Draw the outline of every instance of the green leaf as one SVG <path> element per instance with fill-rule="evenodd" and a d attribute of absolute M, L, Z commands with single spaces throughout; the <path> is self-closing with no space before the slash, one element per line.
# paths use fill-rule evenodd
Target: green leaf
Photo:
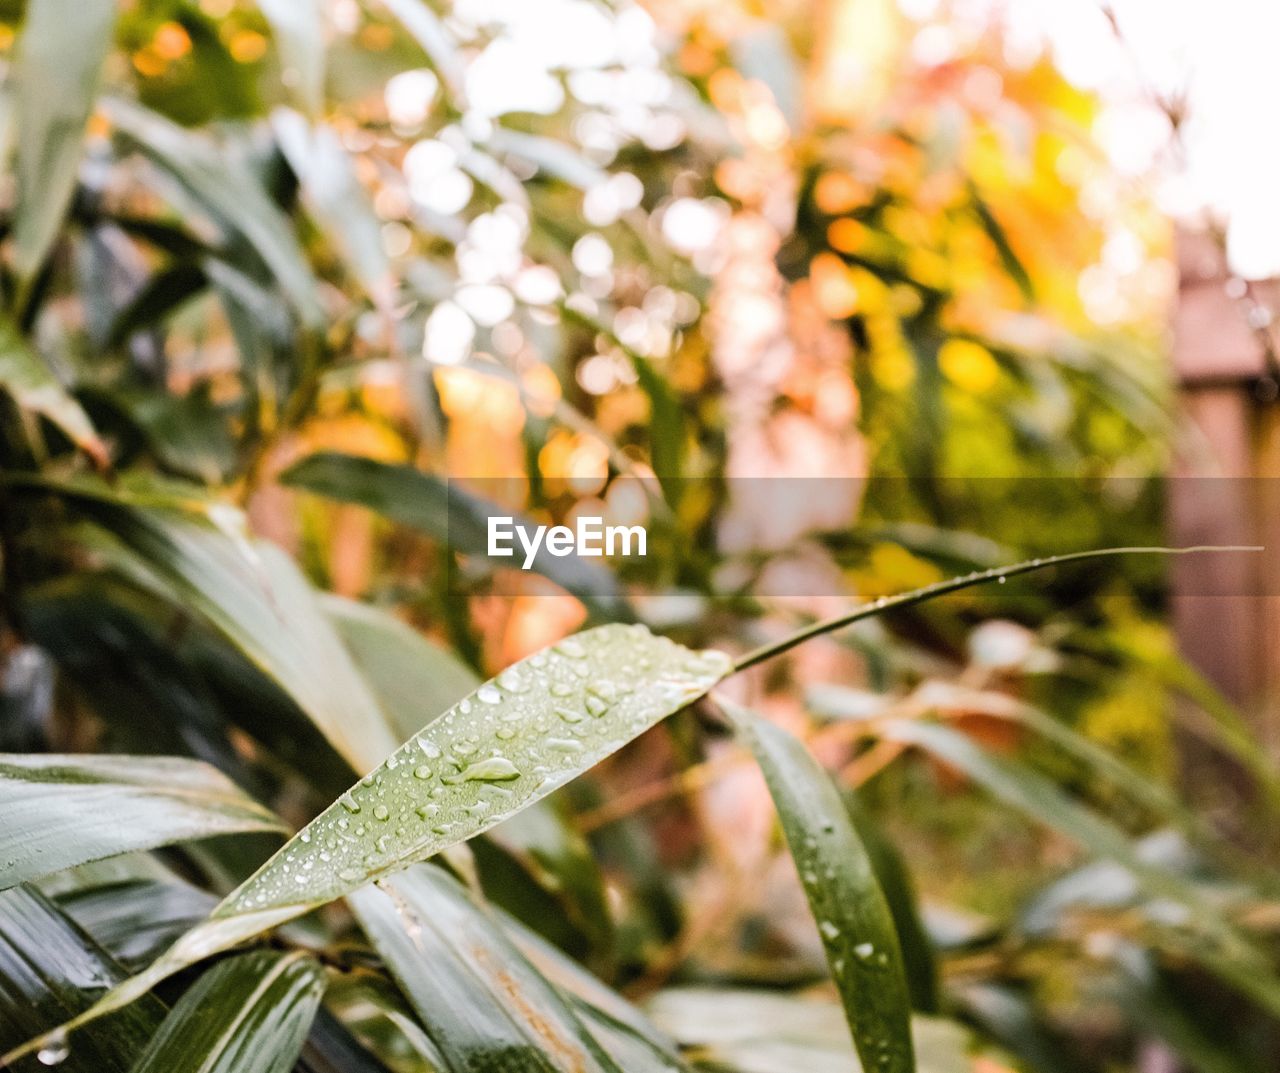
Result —
<path fill-rule="evenodd" d="M 705 694 L 728 670 L 728 658 L 717 652 L 695 653 L 638 626 L 611 625 L 585 631 L 510 667 L 430 723 L 306 827 L 302 833 L 225 902 L 218 915 L 293 905 L 298 911 L 342 896 L 373 879 L 398 870 L 488 829 L 582 773 L 667 716 Z M 295 881 L 299 868 L 308 872 L 305 885 Z"/>
<path fill-rule="evenodd" d="M 53 1028 L 86 1008 L 98 993 L 124 979 L 124 970 L 49 900 L 31 888 L 16 888 L 0 893 L 0 1048 L 8 1049 Z M 56 1037 L 45 1046 L 43 1060 L 31 1059 L 14 1067 L 22 1073 L 32 1073 L 62 1055 L 58 1068 L 65 1073 L 129 1073 L 134 1060 L 163 1018 L 163 1006 L 150 996 L 107 1021 L 96 1023 L 78 1037 L 69 1051 L 65 1041 Z"/>
<path fill-rule="evenodd" d="M 216 897 L 174 876 L 163 878 L 135 878 L 86 887 L 67 892 L 58 898 L 58 906 L 126 968 L 136 969 L 148 963 L 181 935 L 204 919 L 216 904 Z"/>
<path fill-rule="evenodd" d="M 156 113 L 121 99 L 108 99 L 103 104 L 120 137 L 166 171 L 227 228 L 240 234 L 269 270 L 303 324 L 313 329 L 324 325 L 324 312 L 318 298 L 317 282 L 299 246 L 292 227 L 253 174 L 231 154 L 212 141 L 183 128 Z"/>
<path fill-rule="evenodd" d="M 425 721 L 424 714 L 443 712 L 479 686 L 481 679 L 448 649 L 434 642 L 392 614 L 370 605 L 324 593 L 319 602 L 379 701 L 399 740 L 403 741 L 421 730 Z"/>
<path fill-rule="evenodd" d="M 87 121 L 92 110 L 105 57 L 110 46 L 118 5 L 116 0 L 32 0 L 27 6 L 26 23 L 18 45 L 19 55 L 14 77 L 17 88 L 17 201 L 14 217 L 14 265 L 20 280 L 29 281 L 39 271 L 57 235 L 74 192 Z"/>
<path fill-rule="evenodd" d="M 1124 833 L 1112 823 L 1075 801 L 1045 777 L 1025 766 L 986 753 L 970 739 L 951 728 L 917 720 L 893 720 L 880 729 L 885 739 L 918 746 L 970 778 L 999 800 L 1033 820 L 1058 831 L 1101 858 L 1116 861 L 1133 874 L 1149 892 L 1178 903 L 1187 913 L 1187 927 L 1166 934 L 1164 941 L 1199 961 L 1270 1011 L 1280 1014 L 1280 981 L 1265 954 L 1244 937 L 1193 884 L 1144 860 Z"/>
<path fill-rule="evenodd" d="M 403 465 L 389 464 L 365 457 L 320 451 L 301 460 L 280 477 L 282 483 L 344 502 L 360 504 L 400 523 L 421 530 L 459 553 L 487 558 L 487 525 L 489 516 L 513 514 L 459 488 L 446 479 Z M 561 558 L 539 555 L 532 568 L 582 600 L 584 604 L 604 618 L 626 614 L 616 581 L 610 571 L 587 561 L 571 557 Z M 510 568 L 515 559 L 502 558 L 490 560 L 495 566 Z M 517 514 L 515 524 L 525 524 Z"/>
<path fill-rule="evenodd" d="M 834 1001 L 776 991 L 680 987 L 661 990 L 649 1004 L 649 1011 L 660 1026 L 684 1046 L 695 1050 L 706 1065 L 699 1068 L 730 1069 L 739 1073 L 875 1073 L 882 1067 L 860 1063 L 850 1042 L 840 1006 Z M 918 1056 L 920 1073 L 973 1073 L 970 1032 L 952 1021 L 919 1016 L 912 1021 L 914 1048 Z"/>
<path fill-rule="evenodd" d="M 203 491 L 182 485 L 141 485 L 135 488 L 111 488 L 97 483 L 33 481 L 33 485 L 60 494 L 114 535 L 191 610 L 201 615 L 291 696 L 356 771 L 368 769 L 393 750 L 398 743 L 377 703 L 318 604 L 316 594 L 286 553 L 266 541 L 250 541 L 243 531 L 243 519 L 233 508 L 203 499 Z"/>
<path fill-rule="evenodd" d="M 131 1073 L 170 1073 L 179 1069 L 202 1073 L 286 1073 L 293 1068 L 322 997 L 325 985 L 324 968 L 301 952 L 256 951 L 221 962 L 189 989 L 163 1022 Z"/>
<path fill-rule="evenodd" d="M 280 54 L 283 80 L 309 115 L 319 115 L 324 103 L 325 45 L 324 9 L 319 0 L 258 0 L 259 6 L 270 25 Z"/>
<path fill-rule="evenodd" d="M 360 285 L 377 306 L 385 308 L 392 301 L 394 286 L 390 263 L 382 244 L 381 225 L 366 190 L 357 178 L 351 159 L 334 129 L 321 124 L 310 125 L 304 117 L 281 108 L 273 114 L 272 123 L 282 152 L 300 184 L 304 202 Z M 288 5 L 292 0 L 273 0 Z"/>
<path fill-rule="evenodd" d="M 109 329 L 105 343 L 106 348 L 113 348 L 127 341 L 135 332 L 157 325 L 205 288 L 208 283 L 207 274 L 199 264 L 188 261 L 178 261 L 153 275 L 115 317 Z"/>
<path fill-rule="evenodd" d="M 738 706 L 717 698 L 761 766 L 822 939 L 863 1067 L 888 1073 L 912 1073 L 916 1068 L 910 1029 L 910 999 L 899 942 L 892 916 L 869 857 L 830 778 L 797 738 Z"/>
<path fill-rule="evenodd" d="M 393 615 L 369 605 L 335 596 L 324 596 L 321 602 L 402 741 L 422 730 L 424 711 L 443 712 L 476 688 L 481 680 L 451 652 L 435 643 Z M 539 907 L 545 911 L 549 897 L 561 903 L 555 917 L 577 925 L 596 943 L 604 944 L 612 932 L 600 870 L 585 841 L 547 800 L 521 811 L 493 829 L 488 836 L 523 872 L 514 884 L 504 882 L 501 889 L 492 888 L 484 865 L 499 851 L 479 845 L 481 871 L 493 896 L 508 905 L 529 891 L 530 879 L 541 888 Z"/>
<path fill-rule="evenodd" d="M 418 1013 L 430 1037 L 453 1068 L 538 1073 L 621 1073 L 556 989 L 527 962 L 491 917 L 470 902 L 460 886 L 439 869 L 423 866 L 355 893 L 349 899 L 359 921 Z"/>
<path fill-rule="evenodd" d="M 281 823 L 267 810 L 248 798 L 217 770 L 201 762 L 183 759 L 93 755 L 0 754 L 0 859 L 6 863 L 0 875 L 0 889 L 6 889 L 65 868 L 125 852 L 228 833 L 283 830 Z"/>
<path fill-rule="evenodd" d="M 934 950 L 920 912 L 916 890 L 909 870 L 902 855 L 883 833 L 855 794 L 850 790 L 842 795 L 855 830 L 865 847 L 878 883 L 886 898 L 902 952 L 905 971 L 913 1008 L 924 1013 L 936 1013 L 940 1010 L 938 972 Z"/>
<path fill-rule="evenodd" d="M 41 414 L 57 426 L 79 447 L 101 465 L 107 463 L 107 452 L 80 404 L 69 394 L 8 318 L 0 317 L 0 386 L 20 408 Z"/>
<path fill-rule="evenodd" d="M 556 790 L 668 716 L 703 696 L 732 669 L 729 657 L 717 651 L 693 652 L 638 625 L 606 625 L 575 635 L 512 666 L 438 717 L 327 809 L 219 905 L 212 918 L 186 935 L 150 968 L 119 987 L 67 1028 L 82 1024 L 122 1006 L 182 968 L 475 836 Z"/>

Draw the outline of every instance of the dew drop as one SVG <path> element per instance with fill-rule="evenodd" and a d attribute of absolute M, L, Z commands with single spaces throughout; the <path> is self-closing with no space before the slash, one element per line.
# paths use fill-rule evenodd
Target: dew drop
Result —
<path fill-rule="evenodd" d="M 437 759 L 441 756 L 441 750 L 432 740 L 425 738 L 419 739 L 419 746 L 423 752 L 428 758 Z"/>
<path fill-rule="evenodd" d="M 358 869 L 344 869 L 339 871 L 338 878 L 344 882 L 356 882 L 363 878 L 364 873 Z"/>
<path fill-rule="evenodd" d="M 425 764 L 421 764 L 414 768 L 413 773 L 414 777 L 420 780 L 426 780 L 431 778 L 432 774 L 431 768 Z"/>
<path fill-rule="evenodd" d="M 588 712 L 592 717 L 599 718 L 604 716 L 609 711 L 609 703 L 592 693 L 589 693 L 585 699 L 585 706 Z"/>
<path fill-rule="evenodd" d="M 495 705 L 500 703 L 502 699 L 502 695 L 498 688 L 492 683 L 485 683 L 476 691 L 476 697 L 483 703 L 490 705 Z"/>
<path fill-rule="evenodd" d="M 361 811 L 361 807 L 349 791 L 342 793 L 339 799 L 343 807 L 349 812 L 353 814 L 357 814 Z"/>
<path fill-rule="evenodd" d="M 498 782 L 511 780 L 520 777 L 520 771 L 510 760 L 504 757 L 497 756 L 484 759 L 468 766 L 457 775 L 445 777 L 443 781 L 452 784 L 470 781 Z"/>
<path fill-rule="evenodd" d="M 439 811 L 440 805 L 430 802 L 418 807 L 415 811 L 417 815 L 424 820 L 434 817 Z"/>
<path fill-rule="evenodd" d="M 582 644 L 572 638 L 565 638 L 554 646 L 555 651 L 571 659 L 581 659 L 585 657 L 586 651 Z"/>
<path fill-rule="evenodd" d="M 376 819 L 385 822 L 389 819 L 390 812 L 388 808 L 385 804 L 379 804 L 374 809 L 373 813 Z"/>
<path fill-rule="evenodd" d="M 582 742 L 568 739 L 552 738 L 547 738 L 544 743 L 548 748 L 564 752 L 574 753 L 581 752 L 583 748 Z"/>
<path fill-rule="evenodd" d="M 833 942 L 839 938 L 841 933 L 840 928 L 831 921 L 822 921 L 819 925 L 819 929 L 824 938 L 829 942 Z"/>
<path fill-rule="evenodd" d="M 514 693 L 523 692 L 529 685 L 518 666 L 513 666 L 505 669 L 497 676 L 497 682 L 502 688 Z"/>
<path fill-rule="evenodd" d="M 868 960 L 875 954 L 875 948 L 870 942 L 863 942 L 854 947 L 854 952 L 857 957 L 862 960 Z"/>
<path fill-rule="evenodd" d="M 572 724 L 580 722 L 583 718 L 580 712 L 566 707 L 557 707 L 554 712 L 559 718 L 565 722 Z"/>
<path fill-rule="evenodd" d="M 46 1066 L 52 1066 L 60 1064 L 68 1058 L 70 1051 L 65 1032 L 58 1031 L 48 1038 L 47 1043 L 37 1051 L 37 1061 Z"/>

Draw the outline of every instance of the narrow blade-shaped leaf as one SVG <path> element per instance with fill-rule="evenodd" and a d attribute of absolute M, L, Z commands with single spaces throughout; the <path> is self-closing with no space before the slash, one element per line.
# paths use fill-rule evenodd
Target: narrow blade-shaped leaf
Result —
<path fill-rule="evenodd" d="M 136 104 L 115 98 L 103 102 L 104 106 L 119 135 L 171 175 L 226 226 L 240 232 L 267 267 L 302 322 L 310 328 L 322 325 L 324 313 L 317 296 L 317 284 L 288 221 L 249 170 L 209 141 Z"/>
<path fill-rule="evenodd" d="M 718 651 L 693 652 L 638 625 L 607 625 L 580 633 L 513 665 L 440 716 L 343 795 L 221 903 L 210 919 L 187 934 L 146 971 L 128 980 L 67 1027 L 83 1024 L 131 1001 L 182 968 L 475 836 L 559 788 L 668 716 L 707 694 L 731 669 L 730 657 Z"/>
<path fill-rule="evenodd" d="M 738 706 L 718 700 L 755 756 L 768 784 L 812 911 L 821 934 L 831 970 L 842 999 L 854 1041 L 865 1068 L 892 1073 L 912 1073 L 916 1068 L 910 1028 L 910 996 L 894 921 L 868 855 L 829 776 L 795 737 Z"/>
<path fill-rule="evenodd" d="M 96 995 L 125 978 L 124 970 L 50 901 L 32 888 L 16 888 L 0 893 L 0 1048 L 9 1049 L 42 1032 L 49 1031 L 87 1007 Z M 60 1058 L 59 1068 L 67 1073 L 126 1073 L 164 1015 L 160 1001 L 149 997 L 107 1021 L 100 1022 L 76 1038 L 73 1048 L 57 1037 L 45 1046 L 41 1063 L 33 1059 L 15 1068 L 26 1073 L 41 1069 L 44 1064 Z"/>
<path fill-rule="evenodd" d="M 394 285 L 389 260 L 383 247 L 379 221 L 367 192 L 357 177 L 353 163 L 335 131 L 322 124 L 311 125 L 302 115 L 281 108 L 273 114 L 272 122 L 281 150 L 300 183 L 303 199 L 313 217 L 338 249 L 355 278 L 377 306 L 385 306 L 391 299 Z M 292 0 L 273 0 L 288 5 Z"/>
<path fill-rule="evenodd" d="M 450 481 L 408 466 L 385 463 L 374 459 L 332 452 L 319 452 L 301 460 L 281 477 L 282 482 L 340 501 L 360 504 L 400 523 L 421 530 L 460 553 L 486 558 L 488 553 L 487 519 L 497 515 L 508 516 L 512 513 L 459 488 Z M 625 606 L 611 572 L 586 560 L 539 555 L 531 567 L 576 596 L 599 614 L 615 618 L 625 615 Z M 512 558 L 493 559 L 494 566 L 512 567 Z"/>
<path fill-rule="evenodd" d="M 0 388 L 10 395 L 20 408 L 41 414 L 62 430 L 72 441 L 100 464 L 105 464 L 107 457 L 106 450 L 81 406 L 68 392 L 22 336 L 10 320 L 0 316 Z"/>
<path fill-rule="evenodd" d="M 429 1035 L 453 1068 L 525 1071 L 532 1073 L 621 1073 L 556 989 L 527 962 L 491 917 L 471 903 L 459 885 L 438 868 L 422 866 L 353 894 L 350 900 L 357 917 L 418 1013 Z"/>
<path fill-rule="evenodd" d="M 325 67 L 325 41 L 324 8 L 319 0 L 258 0 L 259 6 L 271 26 L 280 56 L 284 83 L 292 87 L 297 100 L 311 116 L 317 115 L 323 106 Z"/>
<path fill-rule="evenodd" d="M 282 832 L 283 826 L 269 811 L 255 803 L 217 770 L 202 762 L 184 759 L 93 755 L 34 755 L 0 754 L 0 860 L 6 865 L 0 873 L 0 890 L 65 868 L 125 852 L 215 835 L 253 831 Z"/>
<path fill-rule="evenodd" d="M 320 604 L 334 626 L 361 673 L 371 687 L 400 741 L 415 735 L 435 713 L 441 713 L 477 688 L 482 679 L 448 649 L 439 645 L 388 612 L 364 603 L 327 594 L 320 596 Z"/>
<path fill-rule="evenodd" d="M 1060 832 L 1100 858 L 1116 861 L 1138 878 L 1149 892 L 1172 900 L 1188 910 L 1188 928 L 1178 930 L 1179 946 L 1267 1009 L 1280 1013 L 1280 983 L 1266 955 L 1245 937 L 1193 883 L 1145 861 L 1125 833 L 1108 820 L 1075 801 L 1048 779 L 1030 768 L 987 753 L 967 737 L 951 728 L 917 720 L 896 720 L 881 729 L 887 739 L 918 746 L 969 777 L 997 799 L 1035 821 Z"/>
<path fill-rule="evenodd" d="M 127 968 L 136 969 L 148 963 L 181 935 L 204 919 L 217 903 L 214 896 L 173 876 L 164 878 L 142 878 L 128 879 L 69 891 L 58 898 L 59 907 Z"/>
<path fill-rule="evenodd" d="M 118 5 L 115 0 L 32 0 L 27 6 L 26 24 L 19 44 L 19 59 L 14 81 L 17 87 L 17 203 L 14 216 L 15 268 L 20 279 L 30 279 L 39 271 L 60 228 L 75 187 L 87 120 L 92 110 L 102 67 L 111 42 Z"/>
<path fill-rule="evenodd" d="M 185 486 L 117 490 L 101 484 L 39 482 L 37 486 L 64 496 L 126 545 L 150 571 L 280 685 L 356 771 L 371 768 L 394 749 L 397 743 L 377 702 L 317 603 L 316 593 L 287 554 L 267 541 L 249 541 L 238 513 L 225 505 L 212 502 Z"/>
<path fill-rule="evenodd" d="M 179 1069 L 203 1073 L 286 1073 L 293 1068 L 322 997 L 325 981 L 323 968 L 306 954 L 257 951 L 221 962 L 190 988 L 166 1018 L 131 1073 L 170 1073 Z"/>

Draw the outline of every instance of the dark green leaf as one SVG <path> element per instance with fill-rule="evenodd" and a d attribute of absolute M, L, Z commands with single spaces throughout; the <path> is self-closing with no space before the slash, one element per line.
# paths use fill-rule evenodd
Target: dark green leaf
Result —
<path fill-rule="evenodd" d="M 323 967 L 305 954 L 258 951 L 223 961 L 202 976 L 171 1011 L 139 1059 L 132 1073 L 175 1073 L 180 1070 L 204 1073 L 286 1073 L 293 1068 L 322 997 L 325 984 Z"/>
<path fill-rule="evenodd" d="M 910 1000 L 899 941 L 891 914 L 868 855 L 829 776 L 795 737 L 740 707 L 718 700 L 755 756 L 766 779 L 822 939 L 863 1067 L 888 1073 L 912 1073 L 916 1068 L 910 1030 Z"/>
<path fill-rule="evenodd" d="M 0 388 L 12 397 L 19 407 L 41 414 L 57 426 L 76 444 L 100 463 L 106 463 L 106 451 L 82 408 L 68 392 L 7 318 L 0 317 Z"/>
<path fill-rule="evenodd" d="M 98 994 L 125 978 L 124 970 L 49 901 L 31 888 L 16 888 L 0 893 L 0 1048 L 9 1049 L 55 1027 L 85 1009 Z M 33 1057 L 13 1067 L 23 1073 L 33 1073 L 62 1055 L 60 1069 L 68 1073 L 126 1073 L 163 1016 L 163 1008 L 157 999 L 148 998 L 77 1035 L 71 1048 L 57 1038 L 46 1045 L 41 1061 Z"/>
<path fill-rule="evenodd" d="M 318 299 L 316 281 L 300 249 L 291 226 L 252 173 L 246 167 L 214 143 L 175 124 L 161 116 L 124 100 L 112 99 L 104 103 L 119 135 L 175 178 L 200 203 L 207 207 L 224 225 L 240 233 L 270 271 L 302 322 L 309 327 L 320 327 L 324 314 Z"/>
<path fill-rule="evenodd" d="M 341 501 L 361 504 L 401 523 L 425 532 L 459 553 L 486 558 L 488 546 L 487 527 L 489 516 L 513 514 L 465 491 L 448 480 L 407 466 L 384 463 L 373 459 L 322 451 L 305 458 L 281 476 L 281 482 Z M 532 568 L 579 598 L 603 616 L 619 617 L 623 607 L 616 580 L 608 570 L 575 557 L 559 558 L 539 554 Z M 510 567 L 514 559 L 491 559 L 495 566 Z M 515 524 L 525 524 L 518 515 Z"/>
<path fill-rule="evenodd" d="M 501 1073 L 621 1073 L 552 984 L 545 980 L 508 940 L 494 920 L 470 902 L 462 888 L 439 869 L 422 866 L 351 895 L 350 901 L 361 923 L 417 1011 L 430 1036 L 453 1068 Z"/>

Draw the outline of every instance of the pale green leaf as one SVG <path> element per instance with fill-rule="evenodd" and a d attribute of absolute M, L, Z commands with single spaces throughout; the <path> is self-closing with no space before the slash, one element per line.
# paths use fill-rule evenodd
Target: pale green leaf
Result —
<path fill-rule="evenodd" d="M 0 890 L 79 864 L 130 851 L 223 834 L 257 831 L 281 832 L 284 827 L 269 811 L 255 803 L 217 770 L 201 762 L 187 759 L 94 755 L 0 754 Z"/>
<path fill-rule="evenodd" d="M 118 6 L 116 0 L 32 0 L 27 6 L 26 22 L 18 45 L 18 62 L 14 77 L 17 88 L 17 203 L 14 214 L 14 265 L 20 279 L 29 280 L 39 271 L 58 232 L 74 192 L 87 121 L 92 110 L 104 61 L 111 43 Z"/>
<path fill-rule="evenodd" d="M 211 919 L 188 933 L 146 971 L 121 985 L 68 1027 L 83 1024 L 129 1002 L 184 967 L 471 838 L 553 792 L 670 715 L 703 696 L 732 669 L 729 657 L 717 651 L 693 652 L 638 625 L 607 625 L 580 633 L 513 665 L 430 723 L 318 817 L 219 905 Z"/>
<path fill-rule="evenodd" d="M 280 56 L 283 80 L 309 115 L 317 116 L 323 107 L 325 68 L 325 5 L 319 0 L 258 0 L 258 4 L 272 29 Z"/>

